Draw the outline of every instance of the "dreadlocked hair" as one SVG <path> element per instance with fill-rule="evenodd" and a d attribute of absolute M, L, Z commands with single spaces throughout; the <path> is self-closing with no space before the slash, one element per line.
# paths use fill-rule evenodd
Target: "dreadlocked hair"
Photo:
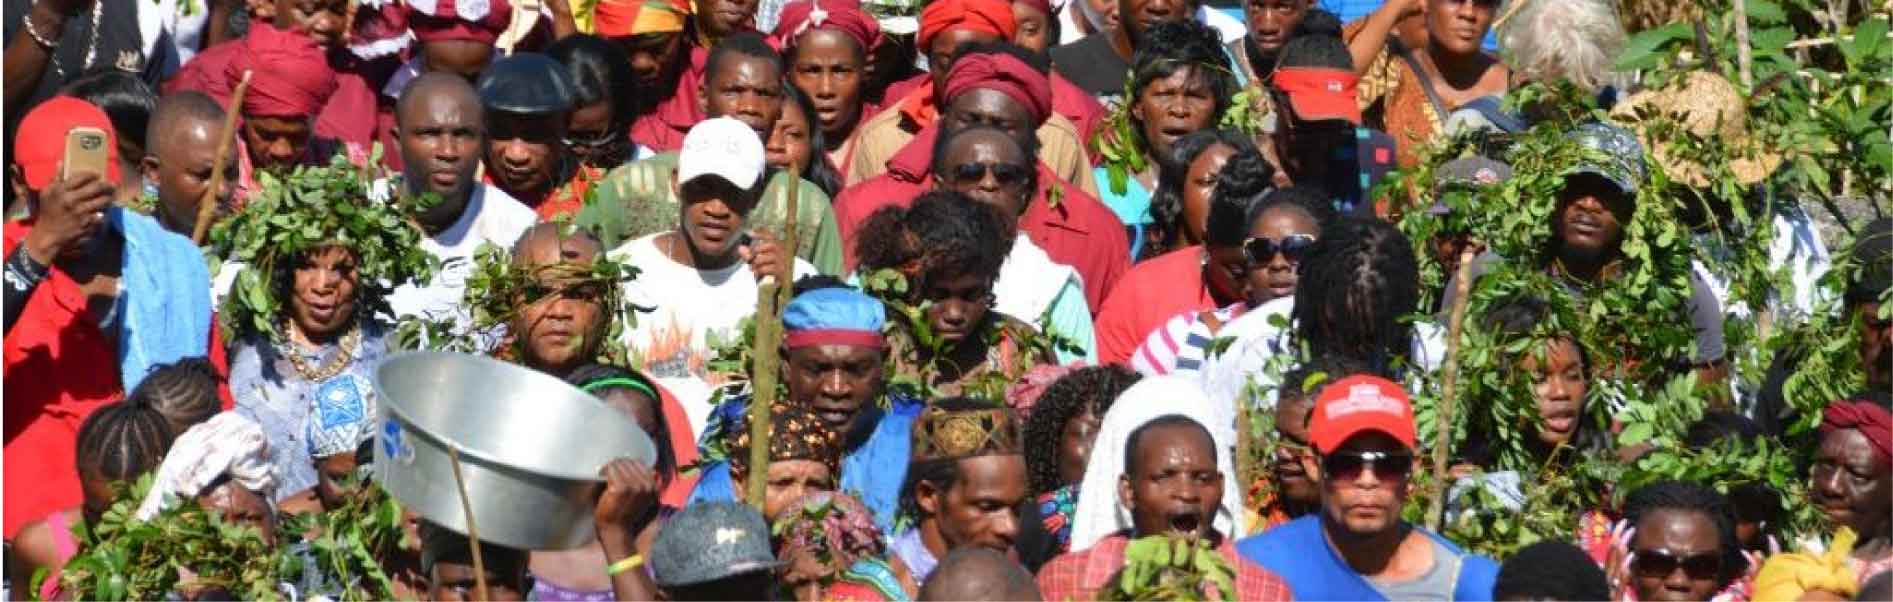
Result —
<path fill-rule="evenodd" d="M 157 468 L 175 438 L 171 424 L 163 414 L 149 405 L 128 400 L 103 406 L 90 414 L 82 423 L 76 439 L 76 464 L 81 474 L 92 472 L 110 481 L 129 481 Z"/>
<path fill-rule="evenodd" d="M 1241 149 L 1229 159 L 1217 177 L 1216 187 L 1211 197 L 1207 214 L 1204 242 L 1211 245 L 1228 246 L 1240 245 L 1249 233 L 1248 216 L 1252 205 L 1256 204 L 1273 186 L 1275 169 L 1256 149 Z"/>
<path fill-rule="evenodd" d="M 1220 122 L 1237 88 L 1233 75 L 1228 68 L 1219 34 L 1213 29 L 1192 19 L 1157 24 L 1148 30 L 1133 56 L 1130 93 L 1125 102 L 1133 103 L 1152 82 L 1169 77 L 1186 68 L 1190 68 L 1208 84 L 1215 106 L 1211 124 Z"/>
<path fill-rule="evenodd" d="M 127 403 L 138 404 L 154 409 L 169 423 L 172 437 L 179 435 L 192 426 L 205 421 L 221 411 L 221 399 L 218 393 L 219 378 L 209 360 L 203 357 L 188 357 L 169 364 L 156 365 L 126 398 Z"/>
<path fill-rule="evenodd" d="M 909 294 L 918 294 L 930 283 L 970 274 L 995 280 L 1013 241 L 1007 237 L 1009 219 L 992 208 L 952 191 L 933 191 L 921 195 L 908 207 L 886 207 L 872 214 L 861 228 L 856 255 L 862 272 L 870 274 L 882 269 L 893 269 L 909 276 Z"/>
<path fill-rule="evenodd" d="M 1236 153 L 1229 159 L 1246 154 L 1259 154 L 1249 136 L 1237 130 L 1222 128 L 1197 131 L 1179 138 L 1168 155 L 1156 157 L 1159 172 L 1157 190 L 1153 193 L 1150 210 L 1155 230 L 1161 233 L 1158 244 L 1146 244 L 1143 257 L 1153 257 L 1170 250 L 1166 245 L 1183 226 L 1183 189 L 1187 183 L 1189 167 L 1205 152 L 1217 146 L 1227 146 Z M 1219 188 L 1221 180 L 1220 173 L 1227 171 L 1230 167 L 1226 164 L 1218 173 Z M 1272 179 L 1273 169 L 1269 168 L 1268 178 Z"/>
<path fill-rule="evenodd" d="M 1292 316 L 1298 336 L 1314 356 L 1337 354 L 1360 360 L 1377 373 L 1391 371 L 1396 358 L 1403 357 L 1411 341 L 1411 327 L 1400 320 L 1419 306 L 1417 262 L 1410 241 L 1391 224 L 1371 218 L 1349 217 L 1330 223 L 1302 258 Z"/>
<path fill-rule="evenodd" d="M 1048 385 L 1029 415 L 1023 431 L 1029 490 L 1035 497 L 1062 487 L 1058 473 L 1058 453 L 1064 427 L 1073 419 L 1088 413 L 1102 418 L 1120 394 L 1141 379 L 1141 375 L 1120 365 L 1108 364 L 1075 369 Z"/>
<path fill-rule="evenodd" d="M 1723 558 L 1722 569 L 1718 582 L 1718 589 L 1728 584 L 1733 578 L 1746 572 L 1747 560 L 1743 557 L 1735 532 L 1735 517 L 1732 505 L 1727 498 L 1708 486 L 1694 482 L 1675 480 L 1660 480 L 1643 486 L 1629 493 L 1623 507 L 1625 517 L 1633 525 L 1644 531 L 1640 521 L 1661 511 L 1700 513 L 1710 520 L 1715 527 L 1720 541 L 1719 548 Z"/>
<path fill-rule="evenodd" d="M 658 390 L 653 381 L 642 374 L 609 364 L 596 363 L 579 366 L 564 378 L 567 383 L 580 388 L 602 400 L 611 391 L 626 391 L 642 393 L 647 391 L 625 383 L 629 381 L 641 383 L 653 393 Z M 674 450 L 670 444 L 671 428 L 666 419 L 660 394 L 649 395 L 655 433 L 651 434 L 655 451 L 655 459 L 652 467 L 658 478 L 660 488 L 667 486 L 676 477 L 677 463 Z"/>

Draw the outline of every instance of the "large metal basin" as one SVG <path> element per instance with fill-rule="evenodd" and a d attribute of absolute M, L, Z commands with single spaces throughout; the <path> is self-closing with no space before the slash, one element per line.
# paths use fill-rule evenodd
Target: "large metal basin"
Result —
<path fill-rule="evenodd" d="M 592 508 L 600 469 L 613 458 L 628 457 L 649 465 L 656 458 L 652 440 L 630 419 L 588 394 L 553 377 L 528 368 L 480 356 L 443 352 L 410 352 L 387 359 L 378 368 L 374 377 L 381 398 L 374 473 L 381 486 L 408 508 L 428 520 L 464 534 L 468 531 L 449 451 L 457 448 L 480 539 L 520 549 L 564 549 L 586 544 L 593 536 Z"/>

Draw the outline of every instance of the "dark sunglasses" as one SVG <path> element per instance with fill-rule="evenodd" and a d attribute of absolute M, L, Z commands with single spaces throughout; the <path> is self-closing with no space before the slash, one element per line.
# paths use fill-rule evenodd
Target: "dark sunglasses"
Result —
<path fill-rule="evenodd" d="M 1376 451 L 1358 452 L 1342 451 L 1324 455 L 1321 459 L 1324 478 L 1343 483 L 1356 480 L 1364 470 L 1371 470 L 1377 480 L 1386 481 L 1404 479 L 1411 471 L 1414 456 L 1409 452 L 1380 452 Z"/>
<path fill-rule="evenodd" d="M 1632 569 L 1637 575 L 1650 578 L 1663 578 L 1672 574 L 1680 567 L 1690 579 L 1703 580 L 1719 579 L 1722 567 L 1722 556 L 1715 552 L 1705 553 L 1679 558 L 1667 550 L 1655 549 L 1641 549 L 1636 551 Z"/>
<path fill-rule="evenodd" d="M 1242 245 L 1246 258 L 1251 262 L 1259 264 L 1271 261 L 1278 252 L 1290 263 L 1298 262 L 1305 251 L 1315 243 L 1315 237 L 1303 234 L 1295 234 L 1277 240 L 1264 237 L 1247 238 Z"/>
<path fill-rule="evenodd" d="M 952 176 L 956 184 L 963 186 L 976 184 L 982 180 L 989 171 L 997 183 L 1004 187 L 1015 187 L 1024 183 L 1031 174 L 1029 167 L 1006 163 L 966 163 L 953 167 Z"/>

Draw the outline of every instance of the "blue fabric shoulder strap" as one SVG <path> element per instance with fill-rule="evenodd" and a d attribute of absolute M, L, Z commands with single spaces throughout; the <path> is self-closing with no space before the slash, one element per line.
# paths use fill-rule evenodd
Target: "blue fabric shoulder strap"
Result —
<path fill-rule="evenodd" d="M 117 349 L 123 389 L 128 393 L 137 386 L 153 367 L 188 357 L 207 356 L 211 315 L 210 278 L 206 260 L 201 250 L 187 238 L 166 230 L 152 218 L 118 207 L 112 207 L 107 211 L 109 223 L 123 235 L 124 241 L 121 287 L 125 312 L 122 318 Z"/>
<path fill-rule="evenodd" d="M 889 394 L 888 399 L 890 407 L 882 413 L 868 441 L 842 459 L 841 489 L 858 497 L 873 513 L 877 525 L 886 534 L 893 535 L 898 512 L 900 489 L 905 479 L 907 466 L 910 461 L 911 433 L 913 422 L 925 406 L 924 402 L 898 394 Z"/>

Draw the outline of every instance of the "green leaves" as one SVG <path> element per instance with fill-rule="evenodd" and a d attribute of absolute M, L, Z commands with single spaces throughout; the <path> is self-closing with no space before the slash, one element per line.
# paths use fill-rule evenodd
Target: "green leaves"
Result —
<path fill-rule="evenodd" d="M 378 315 L 391 318 L 385 298 L 394 288 L 432 278 L 439 262 L 420 246 L 424 235 L 401 210 L 402 202 L 384 203 L 371 198 L 368 186 L 376 172 L 350 163 L 338 154 L 327 166 L 300 166 L 287 175 L 258 172 L 259 189 L 242 210 L 210 229 L 211 255 L 221 261 L 237 262 L 245 265 L 219 312 L 230 340 L 259 335 L 278 341 L 291 279 L 309 251 L 338 246 L 349 251 L 356 261 L 358 311 L 364 317 Z"/>
<path fill-rule="evenodd" d="M 1617 71 L 1628 71 L 1646 69 L 1656 66 L 1665 56 L 1662 51 L 1672 43 L 1691 41 L 1694 35 L 1691 26 L 1686 23 L 1674 23 L 1664 26 L 1640 32 L 1630 38 L 1619 55 L 1616 65 Z"/>
<path fill-rule="evenodd" d="M 1213 586 L 1220 600 L 1236 599 L 1238 594 L 1234 589 L 1236 571 L 1234 566 L 1204 540 L 1164 535 L 1151 535 L 1127 542 L 1124 552 L 1124 567 L 1097 594 L 1097 600 L 1120 601 L 1143 600 L 1210 600 L 1208 587 Z"/>

